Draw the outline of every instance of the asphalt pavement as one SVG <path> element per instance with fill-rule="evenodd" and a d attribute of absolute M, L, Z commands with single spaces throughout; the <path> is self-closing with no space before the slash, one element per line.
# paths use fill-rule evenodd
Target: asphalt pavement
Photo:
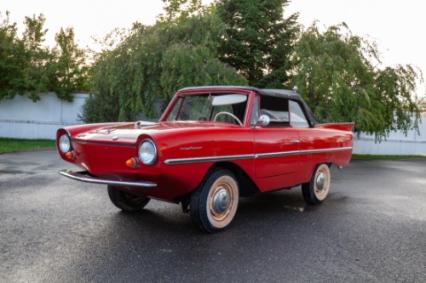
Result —
<path fill-rule="evenodd" d="M 209 235 L 199 231 L 177 205 L 151 200 L 144 212 L 134 215 L 124 214 L 112 205 L 103 186 L 81 183 L 58 176 L 57 170 L 73 167 L 60 160 L 54 151 L 5 154 L 0 155 L 0 282 L 325 282 L 426 282 L 426 161 L 354 161 L 344 170 L 333 170 L 332 190 L 327 201 L 317 207 L 305 206 L 300 189 L 270 193 L 241 200 L 237 215 L 231 227 L 225 232 Z"/>

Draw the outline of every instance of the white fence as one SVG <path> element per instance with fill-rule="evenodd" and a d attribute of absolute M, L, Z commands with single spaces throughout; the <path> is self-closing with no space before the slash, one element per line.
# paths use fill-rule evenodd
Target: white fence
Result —
<path fill-rule="evenodd" d="M 400 132 L 392 132 L 387 139 L 387 140 L 380 143 L 375 143 L 374 136 L 364 134 L 358 135 L 360 136 L 355 135 L 354 153 L 361 154 L 395 155 L 426 155 L 426 113 L 422 112 L 422 122 L 419 126 L 419 132 L 412 130 L 406 135 Z"/>
<path fill-rule="evenodd" d="M 81 114 L 82 108 L 88 95 L 84 93 L 74 94 L 73 102 L 68 102 L 60 100 L 54 93 L 41 94 L 39 101 L 35 102 L 23 96 L 18 95 L 9 100 L 2 100 L 0 103 L 0 137 L 20 138 L 31 139 L 54 139 L 57 129 L 64 126 L 82 123 L 79 118 Z"/>

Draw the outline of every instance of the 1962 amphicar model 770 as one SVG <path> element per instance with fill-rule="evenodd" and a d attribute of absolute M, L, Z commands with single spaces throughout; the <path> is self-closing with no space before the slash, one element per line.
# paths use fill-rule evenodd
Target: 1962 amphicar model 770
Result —
<path fill-rule="evenodd" d="M 66 127 L 57 131 L 57 149 L 63 159 L 80 167 L 82 171 L 61 170 L 60 174 L 79 181 L 107 185 L 109 197 L 114 205 L 126 212 L 136 212 L 142 210 L 152 198 L 183 204 L 184 211 L 189 211 L 193 221 L 207 233 L 222 230 L 230 224 L 236 213 L 240 196 L 291 188 L 301 184 L 304 199 L 310 204 L 318 204 L 325 200 L 329 192 L 331 180 L 330 166 L 344 167 L 350 161 L 352 152 L 352 123 L 317 124 L 309 108 L 295 91 L 288 90 L 260 89 L 248 87 L 211 87 L 185 88 L 176 93 L 158 123 L 140 122 L 92 124 Z"/>

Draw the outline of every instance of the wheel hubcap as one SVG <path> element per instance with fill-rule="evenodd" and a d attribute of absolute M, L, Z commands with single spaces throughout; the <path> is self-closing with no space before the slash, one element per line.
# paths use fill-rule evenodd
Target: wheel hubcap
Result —
<path fill-rule="evenodd" d="M 324 188 L 325 180 L 325 176 L 323 172 L 319 173 L 316 179 L 316 183 L 317 187 L 319 190 L 323 190 Z"/>
<path fill-rule="evenodd" d="M 230 197 L 228 191 L 224 188 L 220 188 L 216 193 L 213 198 L 213 209 L 216 214 L 221 214 L 223 213 L 229 208 L 230 204 Z"/>
<path fill-rule="evenodd" d="M 321 165 L 318 169 L 316 174 L 315 181 L 315 185 L 314 192 L 318 200 L 322 201 L 323 200 L 327 197 L 330 187 L 331 176 L 329 167 L 326 165 Z"/>

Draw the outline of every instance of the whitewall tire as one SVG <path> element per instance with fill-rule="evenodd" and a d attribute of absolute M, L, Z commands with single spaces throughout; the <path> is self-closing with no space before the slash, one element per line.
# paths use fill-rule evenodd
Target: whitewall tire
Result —
<path fill-rule="evenodd" d="M 237 211 L 239 199 L 239 192 L 238 183 L 234 175 L 231 171 L 224 169 L 215 169 L 214 171 L 210 172 L 205 181 L 200 187 L 200 188 L 191 195 L 190 206 L 190 211 L 191 217 L 194 223 L 203 230 L 210 233 L 222 230 L 228 227 L 234 218 Z"/>
<path fill-rule="evenodd" d="M 327 197 L 329 193 L 331 185 L 331 174 L 330 167 L 326 164 L 320 164 L 316 169 L 311 178 L 309 183 L 302 184 L 302 190 L 303 196 L 306 202 L 310 204 L 318 204 L 324 201 Z"/>

